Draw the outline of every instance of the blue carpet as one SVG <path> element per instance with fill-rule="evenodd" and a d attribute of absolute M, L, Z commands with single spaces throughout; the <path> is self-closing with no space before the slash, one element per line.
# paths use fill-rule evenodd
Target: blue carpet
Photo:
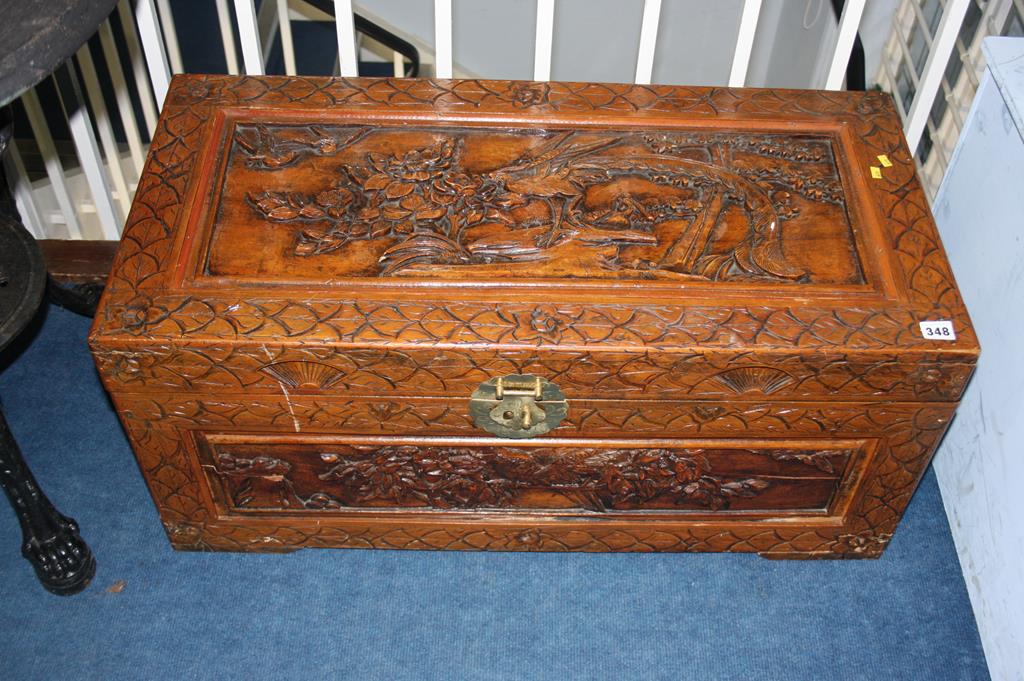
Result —
<path fill-rule="evenodd" d="M 77 519 L 99 562 L 94 584 L 79 596 L 61 598 L 44 593 L 19 551 L 20 531 L 12 511 L 0 508 L 0 628 L 5 634 L 0 669 L 2 679 L 480 679 L 784 679 L 788 681 L 847 679 L 988 679 L 983 654 L 933 474 L 927 475 L 887 553 L 880 561 L 768 561 L 749 555 L 509 554 L 326 550 L 270 555 L 176 553 L 170 549 L 120 427 L 95 376 L 85 343 L 88 321 L 54 307 L 30 347 L 0 374 L 0 386 L 11 426 L 42 485 L 63 511 Z M 119 594 L 106 589 L 120 579 L 127 585 Z"/>

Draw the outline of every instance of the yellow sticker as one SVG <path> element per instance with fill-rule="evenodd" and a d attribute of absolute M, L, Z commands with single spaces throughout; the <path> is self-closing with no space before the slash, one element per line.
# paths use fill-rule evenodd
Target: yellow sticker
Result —
<path fill-rule="evenodd" d="M 892 163 L 887 155 L 878 155 L 877 158 L 883 167 L 887 168 L 892 167 Z"/>
<path fill-rule="evenodd" d="M 882 173 L 880 168 L 876 166 L 871 166 L 870 170 L 872 178 L 877 179 L 882 179 Z"/>

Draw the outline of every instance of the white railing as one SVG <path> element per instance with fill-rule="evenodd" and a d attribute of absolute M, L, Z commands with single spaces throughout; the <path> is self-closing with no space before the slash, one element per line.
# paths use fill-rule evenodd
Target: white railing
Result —
<path fill-rule="evenodd" d="M 97 63 L 87 45 L 81 49 L 57 81 L 78 164 L 63 162 L 53 140 L 36 91 L 31 89 L 21 99 L 45 172 L 45 178 L 30 183 L 17 144 L 12 144 L 5 164 L 23 220 L 35 236 L 42 238 L 115 239 L 119 236 L 141 172 L 148 139 L 156 124 L 157 104 L 164 100 L 172 73 L 182 72 L 185 64 L 169 0 L 119 0 L 115 23 L 108 19 L 97 32 L 102 59 Z M 292 22 L 296 13 L 309 17 L 319 12 L 302 0 L 264 0 L 258 13 L 253 0 L 214 0 L 227 73 L 264 74 L 269 48 L 279 36 L 285 73 L 295 75 L 297 66 Z M 934 100 L 968 0 L 947 0 L 943 17 L 907 118 L 907 135 L 914 149 Z M 806 83 L 807 87 L 841 88 L 866 0 L 846 0 L 824 83 Z M 641 4 L 623 4 L 622 12 L 642 12 L 634 82 L 650 83 L 659 40 L 658 32 L 663 0 L 646 0 Z M 762 7 L 762 0 L 744 0 L 739 10 L 732 61 L 726 85 L 745 85 Z M 354 25 L 352 0 L 333 0 L 338 51 L 334 72 L 344 76 L 357 75 L 357 57 L 368 45 L 360 43 Z M 453 53 L 452 0 L 433 0 L 434 21 L 433 68 L 435 77 L 446 78 L 458 72 Z M 534 80 L 550 80 L 557 0 L 537 0 L 533 71 Z M 394 60 L 396 77 L 404 73 L 401 55 L 381 55 Z M 124 148 L 114 135 L 116 118 L 124 132 Z M 114 98 L 105 98 L 100 79 L 107 79 Z M 80 72 L 85 93 L 78 92 L 76 72 Z"/>

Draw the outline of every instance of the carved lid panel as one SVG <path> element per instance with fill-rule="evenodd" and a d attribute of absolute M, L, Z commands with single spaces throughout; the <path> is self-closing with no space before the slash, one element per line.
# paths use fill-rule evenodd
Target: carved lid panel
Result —
<path fill-rule="evenodd" d="M 550 126 L 509 129 L 492 125 L 312 124 L 249 122 L 227 126 L 222 168 L 198 194 L 209 199 L 206 219 L 207 247 L 198 275 L 228 281 L 339 283 L 350 277 L 403 277 L 450 281 L 510 279 L 602 279 L 746 282 L 841 285 L 865 283 L 832 135 L 723 130 L 626 128 L 598 130 Z"/>
<path fill-rule="evenodd" d="M 91 340 L 101 360 L 148 347 L 165 355 L 224 356 L 217 364 L 236 374 L 253 370 L 243 358 L 258 353 L 270 362 L 298 348 L 323 348 L 327 354 L 392 353 L 429 363 L 435 352 L 477 353 L 490 350 L 560 357 L 588 353 L 606 364 L 632 357 L 703 357 L 715 353 L 768 368 L 798 354 L 848 366 L 884 366 L 886 383 L 907 394 L 959 395 L 960 386 L 945 380 L 947 364 L 962 379 L 976 360 L 977 341 L 945 257 L 891 101 L 882 93 L 746 90 L 567 83 L 197 76 L 177 76 L 169 92 Z M 927 338 L 919 323 L 950 319 L 957 340 Z M 843 387 L 834 389 L 879 400 L 878 387 Z M 169 367 L 191 385 L 189 368 Z M 928 359 L 928 379 L 914 360 Z"/>

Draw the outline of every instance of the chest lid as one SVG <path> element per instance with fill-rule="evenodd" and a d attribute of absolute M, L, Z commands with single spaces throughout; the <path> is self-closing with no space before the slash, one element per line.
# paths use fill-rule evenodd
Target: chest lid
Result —
<path fill-rule="evenodd" d="M 373 350 L 476 348 L 483 352 L 754 357 L 761 368 L 816 357 L 940 368 L 940 378 L 910 378 L 907 372 L 887 366 L 890 384 L 943 386 L 949 377 L 942 369 L 959 365 L 958 380 L 935 395 L 957 396 L 977 353 L 976 339 L 955 286 L 891 102 L 884 94 L 524 82 L 178 76 L 169 92 L 92 337 L 94 348 L 212 344 Z M 949 320 L 956 340 L 932 336 L 919 322 Z M 858 396 L 893 395 L 864 385 Z"/>

